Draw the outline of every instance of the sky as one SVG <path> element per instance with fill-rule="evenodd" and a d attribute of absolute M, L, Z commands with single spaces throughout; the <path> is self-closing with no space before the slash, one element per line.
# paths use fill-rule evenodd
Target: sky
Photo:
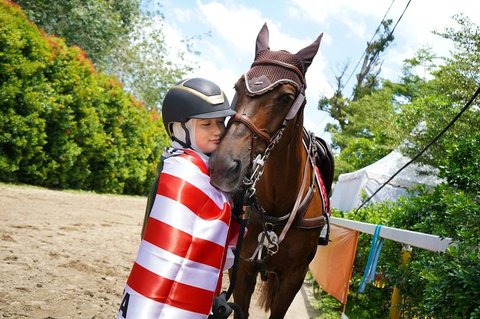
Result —
<path fill-rule="evenodd" d="M 249 68 L 254 58 L 256 37 L 263 24 L 268 23 L 271 50 L 285 50 L 294 53 L 309 45 L 323 32 L 323 38 L 318 52 L 306 74 L 307 88 L 306 93 L 307 101 L 304 124 L 307 129 L 328 140 L 329 136 L 324 130 L 327 123 L 332 122 L 331 117 L 325 112 L 318 110 L 318 102 L 321 96 L 331 97 L 336 85 L 335 77 L 345 65 L 349 65 L 346 74 L 353 74 L 344 93 L 349 96 L 360 66 L 355 69 L 365 49 L 383 18 L 392 19 L 394 24 L 400 19 L 394 32 L 395 40 L 384 54 L 381 77 L 394 81 L 400 80 L 403 59 L 412 58 L 417 50 L 430 47 L 436 54 L 446 56 L 452 48 L 451 42 L 433 34 L 433 30 L 442 31 L 447 27 L 458 27 L 452 18 L 454 14 L 463 13 L 476 23 L 480 25 L 480 1 L 476 0 L 293 0 L 231 0 L 219 1 L 197 0 L 159 0 L 164 18 L 164 33 L 166 42 L 172 53 L 179 49 L 185 50 L 184 39 L 190 38 L 193 49 L 202 53 L 198 55 L 188 53 L 180 62 L 176 56 L 170 57 L 173 61 L 181 63 L 194 63 L 199 67 L 187 77 L 200 76 L 216 82 L 225 92 L 231 101 L 234 94 L 233 85 Z"/>

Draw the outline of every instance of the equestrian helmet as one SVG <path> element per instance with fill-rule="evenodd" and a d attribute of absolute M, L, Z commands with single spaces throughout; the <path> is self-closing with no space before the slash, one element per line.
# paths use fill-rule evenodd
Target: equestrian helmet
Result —
<path fill-rule="evenodd" d="M 191 78 L 179 82 L 168 91 L 164 99 L 162 107 L 162 115 L 164 126 L 169 136 L 173 136 L 171 124 L 175 122 L 186 122 L 192 118 L 212 118 L 232 116 L 236 113 L 230 107 L 229 101 L 224 93 L 217 84 L 202 78 Z"/>

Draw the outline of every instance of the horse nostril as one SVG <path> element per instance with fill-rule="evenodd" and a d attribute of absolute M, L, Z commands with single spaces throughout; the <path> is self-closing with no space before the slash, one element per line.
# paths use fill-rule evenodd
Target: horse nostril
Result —
<path fill-rule="evenodd" d="M 213 157 L 212 165 L 210 169 L 211 184 L 217 188 L 225 192 L 231 192 L 236 189 L 241 181 L 240 176 L 242 173 L 242 164 L 241 160 L 232 158 L 223 158 L 221 159 Z"/>

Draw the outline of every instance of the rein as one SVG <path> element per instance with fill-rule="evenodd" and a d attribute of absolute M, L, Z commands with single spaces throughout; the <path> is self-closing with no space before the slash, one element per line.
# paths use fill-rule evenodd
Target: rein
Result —
<path fill-rule="evenodd" d="M 260 214 L 263 230 L 258 237 L 258 245 L 253 254 L 247 261 L 251 261 L 255 260 L 263 265 L 268 258 L 278 252 L 279 245 L 283 240 L 291 227 L 299 211 L 307 208 L 313 197 L 315 180 L 313 176 L 307 193 L 304 197 L 303 195 L 307 186 L 308 165 L 312 155 L 312 142 L 308 143 L 306 159 L 301 185 L 291 212 L 283 217 L 278 218 L 273 222 L 265 222 L 265 218 L 274 219 L 273 217 L 267 215 L 266 212 L 256 199 L 256 184 L 263 174 L 265 162 L 269 157 L 271 151 L 279 142 L 283 136 L 288 121 L 296 117 L 300 108 L 306 104 L 304 92 L 305 86 L 305 80 L 303 72 L 293 65 L 281 61 L 271 60 L 265 61 L 255 61 L 252 65 L 252 67 L 259 65 L 271 65 L 291 70 L 298 75 L 302 84 L 295 99 L 288 112 L 284 118 L 281 126 L 272 136 L 264 129 L 259 129 L 247 114 L 236 114 L 229 120 L 228 127 L 236 122 L 244 124 L 252 133 L 251 161 L 252 165 L 251 170 L 251 174 L 244 177 L 243 183 L 247 188 L 244 198 L 243 206 L 244 210 L 252 205 L 257 209 Z M 259 138 L 268 145 L 264 152 L 255 156 L 255 141 Z M 245 81 L 248 93 L 255 95 L 262 94 L 274 84 L 257 92 L 252 92 L 249 86 L 246 73 L 243 77 Z M 273 229 L 276 223 L 287 220 L 279 236 L 277 236 Z M 235 106 L 237 99 L 237 95 L 233 99 L 232 106 Z M 262 253 L 265 248 L 267 252 L 266 257 L 262 257 Z M 316 174 L 312 171 L 312 176 Z M 279 84 L 282 80 L 277 81 Z"/>
<path fill-rule="evenodd" d="M 263 154 L 264 155 L 259 154 L 253 159 L 252 164 L 252 173 L 249 177 L 245 176 L 243 181 L 244 185 L 249 187 L 247 190 L 248 197 L 251 199 L 256 192 L 256 185 L 263 173 L 265 161 L 267 160 L 269 156 L 271 151 L 274 147 L 279 142 L 283 135 L 286 125 L 284 123 L 274 136 L 274 137 L 269 143 Z M 252 144 L 254 143 L 252 140 Z M 253 150 L 253 144 L 252 147 Z"/>
<path fill-rule="evenodd" d="M 266 262 L 268 258 L 277 253 L 281 242 L 282 242 L 293 223 L 299 211 L 305 209 L 313 198 L 315 178 L 313 172 L 308 192 L 303 196 L 306 188 L 309 162 L 311 162 L 312 147 L 313 143 L 309 143 L 308 148 L 306 148 L 307 153 L 302 180 L 302 185 L 297 195 L 296 200 L 291 212 L 282 217 L 274 218 L 270 216 L 269 218 L 262 206 L 254 199 L 254 206 L 256 207 L 260 214 L 263 230 L 258 237 L 258 245 L 251 257 L 245 260 L 250 261 L 256 261 L 262 264 Z M 276 222 L 282 222 L 287 220 L 279 236 L 273 231 Z M 264 248 L 267 253 L 263 258 L 262 255 Z M 251 197 L 256 192 L 254 188 Z M 264 220 L 268 217 L 270 222 Z M 311 169 L 315 169 L 313 165 Z"/>
<path fill-rule="evenodd" d="M 251 176 L 246 176 L 243 181 L 244 185 L 248 187 L 245 194 L 243 204 L 244 210 L 248 207 L 254 205 L 261 214 L 263 231 L 259 234 L 258 241 L 259 243 L 253 254 L 247 261 L 256 261 L 263 264 L 268 258 L 278 252 L 279 246 L 285 237 L 288 231 L 291 227 L 301 207 L 306 209 L 308 205 L 313 197 L 314 189 L 314 173 L 312 173 L 312 179 L 307 194 L 303 196 L 306 188 L 309 162 L 312 162 L 312 148 L 313 142 L 308 143 L 307 152 L 303 175 L 300 189 L 291 212 L 284 216 L 275 219 L 280 222 L 287 220 L 279 237 L 273 230 L 275 224 L 270 222 L 264 222 L 267 216 L 266 212 L 256 199 L 256 185 L 263 173 L 265 163 L 274 147 L 281 139 L 285 130 L 287 121 L 285 119 L 279 130 L 270 138 L 268 134 L 261 135 L 255 132 L 264 132 L 258 129 L 247 115 L 243 114 L 241 115 L 237 114 L 231 121 L 244 123 L 251 131 L 253 135 L 252 144 L 258 135 L 268 144 L 263 154 L 258 154 L 252 162 Z M 262 253 L 265 247 L 267 251 L 266 257 L 262 257 Z"/>

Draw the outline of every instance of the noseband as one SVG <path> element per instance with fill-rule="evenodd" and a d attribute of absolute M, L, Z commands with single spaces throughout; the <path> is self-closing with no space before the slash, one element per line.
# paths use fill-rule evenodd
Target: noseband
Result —
<path fill-rule="evenodd" d="M 267 145 L 271 142 L 272 138 L 271 137 L 266 130 L 262 130 L 258 129 L 249 116 L 245 114 L 242 114 L 236 113 L 230 120 L 228 124 L 229 127 L 233 122 L 238 122 L 242 123 L 249 128 L 253 135 L 253 138 L 260 137 Z"/>
<path fill-rule="evenodd" d="M 285 117 L 279 129 L 271 136 L 266 129 L 259 129 L 247 114 L 241 114 L 237 113 L 232 117 L 231 117 L 227 126 L 229 126 L 235 122 L 239 122 L 247 126 L 252 133 L 254 138 L 258 137 L 262 140 L 268 145 L 273 142 L 276 136 L 286 127 L 287 121 L 293 119 L 297 114 L 299 110 L 305 103 L 304 88 L 302 88 L 294 101 L 291 106 L 289 111 Z M 231 106 L 235 106 L 237 98 L 236 94 Z"/>

